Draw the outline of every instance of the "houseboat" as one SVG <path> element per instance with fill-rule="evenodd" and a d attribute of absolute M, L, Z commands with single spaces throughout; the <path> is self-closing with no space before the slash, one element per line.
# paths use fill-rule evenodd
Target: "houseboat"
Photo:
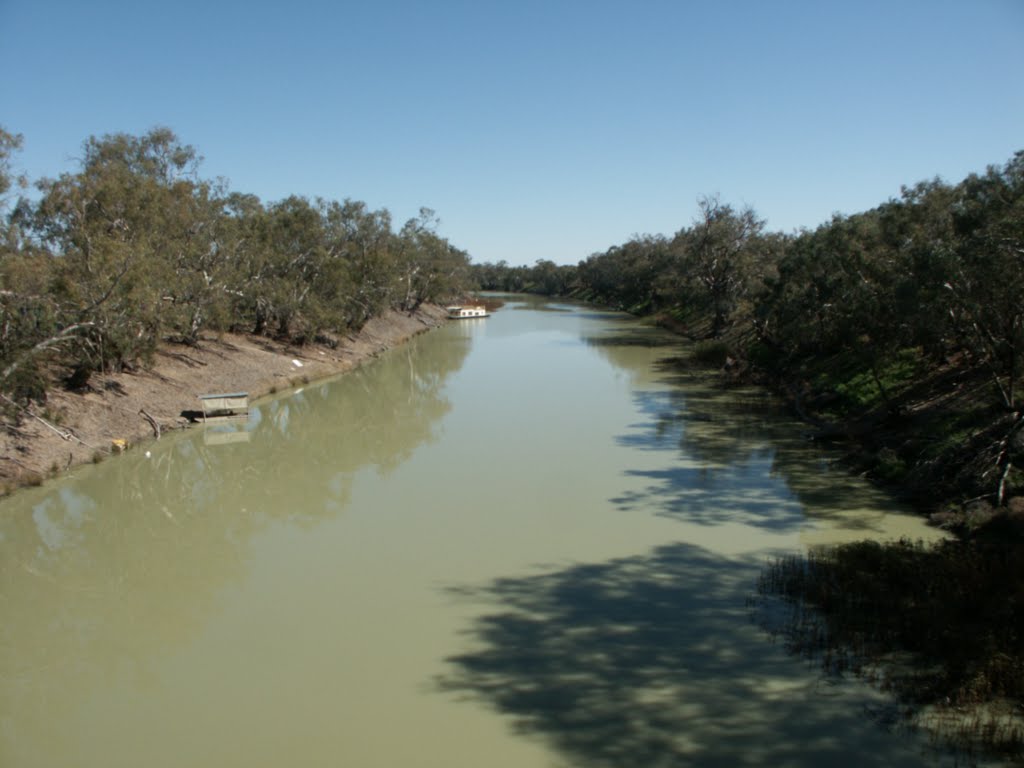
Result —
<path fill-rule="evenodd" d="M 484 306 L 450 306 L 446 308 L 449 319 L 463 319 L 487 317 L 489 314 Z"/>

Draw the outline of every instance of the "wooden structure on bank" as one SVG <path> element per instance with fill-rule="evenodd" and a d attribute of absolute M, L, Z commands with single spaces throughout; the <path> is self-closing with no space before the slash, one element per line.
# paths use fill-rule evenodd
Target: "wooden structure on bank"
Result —
<path fill-rule="evenodd" d="M 204 421 L 233 418 L 247 418 L 249 406 L 247 391 L 238 393 L 231 393 L 209 394 L 199 396 L 202 405 Z"/>

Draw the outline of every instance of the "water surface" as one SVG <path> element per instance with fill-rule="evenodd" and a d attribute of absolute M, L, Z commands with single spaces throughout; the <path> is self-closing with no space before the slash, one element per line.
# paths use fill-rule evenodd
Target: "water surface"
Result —
<path fill-rule="evenodd" d="M 419 337 L 350 375 L 261 402 L 245 424 L 176 434 L 119 458 L 0 502 L 0 764 L 7 766 L 502 766 L 935 765 L 925 740 L 885 728 L 889 701 L 855 681 L 831 681 L 771 643 L 746 604 L 767 557 L 814 544 L 858 538 L 934 537 L 934 533 L 878 491 L 840 471 L 757 389 L 713 389 L 705 377 L 671 363 L 686 351 L 680 340 L 621 315 L 517 298 L 489 319 L 460 322 Z"/>

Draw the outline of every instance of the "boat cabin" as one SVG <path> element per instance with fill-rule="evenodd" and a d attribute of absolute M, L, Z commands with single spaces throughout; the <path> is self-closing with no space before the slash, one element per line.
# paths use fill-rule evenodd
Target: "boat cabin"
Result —
<path fill-rule="evenodd" d="M 450 306 L 446 308 L 449 318 L 454 319 L 463 319 L 481 317 L 487 317 L 488 313 L 485 307 L 477 305 L 478 306 Z"/>

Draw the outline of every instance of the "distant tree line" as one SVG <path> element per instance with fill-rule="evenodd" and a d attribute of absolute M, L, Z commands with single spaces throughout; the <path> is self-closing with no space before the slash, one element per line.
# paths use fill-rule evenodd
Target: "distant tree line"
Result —
<path fill-rule="evenodd" d="M 987 490 L 1000 503 L 1024 487 L 1024 409 L 1021 390 L 1024 371 L 1024 151 L 1007 162 L 953 184 L 937 179 L 903 188 L 901 196 L 864 213 L 836 216 L 815 229 L 786 234 L 769 232 L 752 208 L 735 209 L 715 198 L 702 199 L 693 223 L 671 236 L 639 236 L 566 268 L 542 261 L 531 267 L 510 267 L 505 263 L 474 265 L 474 276 L 482 288 L 573 296 L 643 315 L 654 315 L 738 365 L 748 365 L 787 391 L 806 416 L 842 422 L 842 429 L 881 429 L 903 420 L 902 443 L 880 454 L 877 470 L 895 479 L 916 467 L 932 465 L 931 478 L 944 474 L 951 457 L 969 464 L 975 490 Z M 912 414 L 900 411 L 914 397 L 946 404 L 938 433 L 906 438 Z"/>
<path fill-rule="evenodd" d="M 371 210 L 362 202 L 347 199 L 342 202 L 293 196 L 271 203 L 228 189 L 222 181 L 203 179 L 198 172 L 200 159 L 194 147 L 184 144 L 169 129 L 157 128 L 141 136 L 115 134 L 86 140 L 79 170 L 35 181 L 35 200 L 22 193 L 29 183 L 13 171 L 21 137 L 0 129 L 0 372 L 0 393 L 17 402 L 43 398 L 54 374 L 82 386 L 93 372 L 118 370 L 145 362 L 163 340 L 195 345 L 203 332 L 238 331 L 269 335 L 300 343 L 358 329 L 369 319 L 392 308 L 405 311 L 461 293 L 467 284 L 469 256 L 438 235 L 436 215 L 427 208 L 395 232 L 388 210 Z"/>
<path fill-rule="evenodd" d="M 577 286 L 575 278 L 577 269 L 574 265 L 558 265 L 548 260 L 538 260 L 534 266 L 510 266 L 505 260 L 494 263 L 472 264 L 471 271 L 475 285 L 482 290 L 518 293 L 529 293 L 551 296 L 568 296 L 574 293 Z"/>

